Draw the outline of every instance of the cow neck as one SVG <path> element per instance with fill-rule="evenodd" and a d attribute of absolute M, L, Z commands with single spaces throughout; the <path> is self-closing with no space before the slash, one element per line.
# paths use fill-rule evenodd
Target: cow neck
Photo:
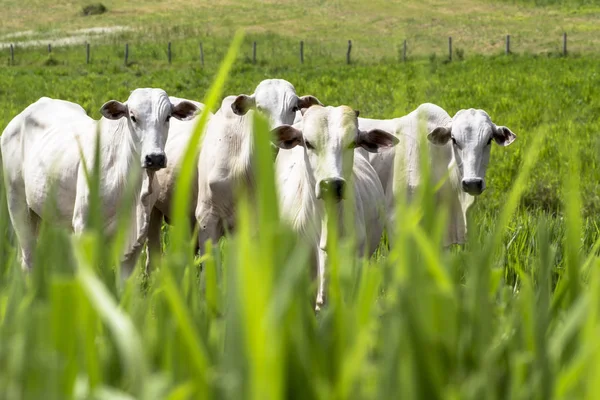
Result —
<path fill-rule="evenodd" d="M 102 128 L 101 161 L 105 171 L 110 170 L 118 176 L 119 180 L 125 181 L 131 169 L 135 162 L 140 162 L 140 145 L 136 143 L 129 128 L 127 118 L 121 118 L 117 120 L 110 120 L 103 118 L 101 124 Z"/>

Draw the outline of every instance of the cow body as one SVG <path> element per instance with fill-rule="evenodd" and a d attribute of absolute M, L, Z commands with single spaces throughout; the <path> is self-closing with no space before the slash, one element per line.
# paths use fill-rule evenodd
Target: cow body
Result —
<path fill-rule="evenodd" d="M 358 130 L 356 113 L 348 107 L 316 107 L 309 108 L 301 122 L 293 126 L 282 126 L 276 130 L 279 145 L 282 149 L 276 158 L 276 179 L 282 217 L 297 232 L 302 236 L 313 249 L 314 265 L 318 278 L 317 309 L 325 302 L 325 295 L 327 260 L 327 223 L 328 217 L 324 201 L 329 197 L 336 205 L 339 232 L 343 234 L 350 228 L 355 234 L 358 256 L 371 255 L 378 246 L 385 223 L 385 200 L 383 188 L 375 171 L 361 152 L 355 149 L 359 147 L 371 151 L 376 151 L 393 146 L 398 141 L 390 134 L 377 129 L 366 132 Z M 354 203 L 354 227 L 344 227 L 345 188 L 347 184 L 353 189 Z"/>
<path fill-rule="evenodd" d="M 369 154 L 369 160 L 377 172 L 386 193 L 389 214 L 388 221 L 390 226 L 394 226 L 395 209 L 395 197 L 400 193 L 406 194 L 410 200 L 421 183 L 420 160 L 420 144 L 426 143 L 428 148 L 426 153 L 431 172 L 431 185 L 436 186 L 440 185 L 437 195 L 438 201 L 445 201 L 449 211 L 448 227 L 444 245 L 465 244 L 467 229 L 466 212 L 473 202 L 474 197 L 482 193 L 485 188 L 485 173 L 487 169 L 492 141 L 504 146 L 509 145 L 516 137 L 508 128 L 495 125 L 485 111 L 472 109 L 459 111 L 453 118 L 444 110 L 437 105 L 426 103 L 404 117 L 388 120 L 359 119 L 359 125 L 361 129 L 377 128 L 390 130 L 400 141 L 399 145 L 391 151 L 385 151 L 378 154 Z"/>
<path fill-rule="evenodd" d="M 298 109 L 307 108 L 314 104 L 320 104 L 317 99 L 311 96 L 298 97 L 293 86 L 288 81 L 277 79 L 268 79 L 259 84 L 252 95 L 229 96 L 224 99 L 220 108 L 211 119 L 206 129 L 198 161 L 198 197 L 195 215 L 198 223 L 198 240 L 200 251 L 204 251 L 205 242 L 210 238 L 215 244 L 225 233 L 233 230 L 236 217 L 236 193 L 242 188 L 252 195 L 254 178 L 252 161 L 253 147 L 253 112 L 258 112 L 268 120 L 271 128 L 292 123 Z"/>
<path fill-rule="evenodd" d="M 104 116 L 99 122 L 91 119 L 80 106 L 66 101 L 42 98 L 28 107 L 11 121 L 2 135 L 0 145 L 2 150 L 9 211 L 20 244 L 24 269 L 31 269 L 39 219 L 50 219 L 54 222 L 70 228 L 76 233 L 82 233 L 89 220 L 90 192 L 85 171 L 93 171 L 97 134 L 100 141 L 100 185 L 99 190 L 104 231 L 108 235 L 114 234 L 117 226 L 117 213 L 124 205 L 124 196 L 129 184 L 135 197 L 128 204 L 134 217 L 129 230 L 123 258 L 125 276 L 129 275 L 137 257 L 139 246 L 147 232 L 147 225 L 151 206 L 148 202 L 153 189 L 153 173 L 165 165 L 164 148 L 170 117 L 187 118 L 191 105 L 183 103 L 180 109 L 173 108 L 165 92 L 159 89 L 135 89 L 125 104 L 113 100 L 105 104 L 101 110 Z"/>

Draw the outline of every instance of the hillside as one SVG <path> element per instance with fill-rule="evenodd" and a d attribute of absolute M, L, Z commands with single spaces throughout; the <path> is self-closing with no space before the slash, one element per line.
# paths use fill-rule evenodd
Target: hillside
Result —
<path fill-rule="evenodd" d="M 88 28 L 118 26 L 132 29 L 118 33 L 118 39 L 133 38 L 156 41 L 176 40 L 186 38 L 229 38 L 237 28 L 244 28 L 257 40 L 266 35 L 294 41 L 305 40 L 312 45 L 344 53 L 347 39 L 352 39 L 354 44 L 353 52 L 363 58 L 397 57 L 399 47 L 404 39 L 408 40 L 410 55 L 446 54 L 448 35 L 453 37 L 454 47 L 468 53 L 493 54 L 503 52 L 505 35 L 510 33 L 512 49 L 516 52 L 547 53 L 561 49 L 562 33 L 566 31 L 569 35 L 569 51 L 577 53 L 597 52 L 600 48 L 600 6 L 594 5 L 553 6 L 537 7 L 531 2 L 484 2 L 476 0 L 368 1 L 351 0 L 261 1 L 222 0 L 211 2 L 202 2 L 141 0 L 134 2 L 111 0 L 102 1 L 109 11 L 101 15 L 81 16 L 81 9 L 90 1 L 51 2 L 47 0 L 32 1 L 25 10 L 20 1 L 8 0 L 3 2 L 3 22 L 0 28 L 0 43 L 42 40 L 36 44 L 76 35 L 73 30 Z"/>

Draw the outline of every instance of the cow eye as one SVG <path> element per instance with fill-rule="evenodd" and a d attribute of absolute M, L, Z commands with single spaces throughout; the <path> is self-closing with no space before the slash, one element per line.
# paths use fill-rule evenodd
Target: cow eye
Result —
<path fill-rule="evenodd" d="M 452 136 L 451 139 L 454 145 L 457 145 L 456 139 Z"/>
<path fill-rule="evenodd" d="M 134 123 L 138 122 L 137 121 L 135 117 L 136 116 L 131 115 L 131 121 Z"/>
<path fill-rule="evenodd" d="M 307 149 L 315 150 L 314 149 L 314 147 L 309 141 L 305 140 L 304 142 Z"/>
<path fill-rule="evenodd" d="M 295 112 L 299 111 L 299 109 L 297 106 L 293 108 L 292 111 Z"/>
<path fill-rule="evenodd" d="M 166 122 L 169 122 L 171 118 L 170 114 L 169 116 L 166 117 Z"/>
<path fill-rule="evenodd" d="M 491 136 L 487 143 L 488 146 L 491 145 L 492 141 L 492 137 Z"/>

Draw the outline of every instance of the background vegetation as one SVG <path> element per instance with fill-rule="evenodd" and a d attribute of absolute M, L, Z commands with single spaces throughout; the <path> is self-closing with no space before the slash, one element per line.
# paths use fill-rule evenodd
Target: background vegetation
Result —
<path fill-rule="evenodd" d="M 256 137 L 259 197 L 256 210 L 242 200 L 239 233 L 219 244 L 204 260 L 193 259 L 189 233 L 182 228 L 169 228 L 163 263 L 148 279 L 139 272 L 122 287 L 113 268 L 118 243 L 107 241 L 95 225 L 80 239 L 49 226 L 43 226 L 34 274 L 24 277 L 19 268 L 1 184 L 0 189 L 0 358 L 0 399 L 53 399 L 332 398 L 511 399 L 594 398 L 598 392 L 600 275 L 598 259 L 598 167 L 600 115 L 598 57 L 516 56 L 467 56 L 448 64 L 441 55 L 415 59 L 405 65 L 379 52 L 379 62 L 364 57 L 348 67 L 324 47 L 321 59 L 308 57 L 304 65 L 297 62 L 297 35 L 261 33 L 267 42 L 290 44 L 263 54 L 255 66 L 248 57 L 252 36 L 246 38 L 236 61 L 217 69 L 226 52 L 227 31 L 211 32 L 205 67 L 200 67 L 192 23 L 181 31 L 183 46 L 174 45 L 175 60 L 168 66 L 164 42 L 147 43 L 165 32 L 155 27 L 158 36 L 139 37 L 131 48 L 130 65 L 122 65 L 122 39 L 136 39 L 130 32 L 95 49 L 92 64 L 85 66 L 82 48 L 56 48 L 50 58 L 41 50 L 19 50 L 16 66 L 0 66 L 0 128 L 41 95 L 77 101 L 96 119 L 99 107 L 110 98 L 124 100 L 134 87 L 161 87 L 174 95 L 204 101 L 214 110 L 224 94 L 250 93 L 263 78 L 281 77 L 294 83 L 299 94 L 314 94 L 325 104 L 349 104 L 366 116 L 388 118 L 404 115 L 426 101 L 437 103 L 452 114 L 464 107 L 484 108 L 497 124 L 508 126 L 519 136 L 509 148 L 494 147 L 487 177 L 488 188 L 470 211 L 470 242 L 464 249 L 440 250 L 439 243 L 445 210 L 433 207 L 431 188 L 424 188 L 415 206 L 403 206 L 395 245 L 389 252 L 384 245 L 372 260 L 357 260 L 352 254 L 350 240 L 341 240 L 331 247 L 330 305 L 316 317 L 310 304 L 314 291 L 306 267 L 307 251 L 278 220 L 266 131 L 259 129 Z M 535 15 L 562 17 L 592 11 L 594 4 L 578 9 L 510 3 L 477 3 L 480 9 L 510 7 Z M 158 9 L 165 6 L 164 21 L 177 21 L 178 1 L 167 4 L 149 2 L 136 9 L 139 24 L 159 19 Z M 242 7 L 222 3 L 224 16 L 241 25 L 259 3 L 248 2 Z M 133 10 L 106 1 L 109 12 L 93 18 L 132 20 Z M 215 18 L 212 26 L 227 27 L 213 8 L 192 18 Z M 44 29 L 55 25 L 52 12 L 34 25 Z M 81 9 L 83 4 L 53 10 L 63 17 Z M 326 40 L 346 39 L 341 23 Z M 75 19 L 60 25 L 66 29 L 89 26 Z M 364 25 L 362 16 L 349 13 L 358 32 Z M 261 3 L 262 9 L 283 12 L 283 6 Z M 298 18 L 316 18 L 310 6 Z M 25 26 L 29 17 L 11 13 Z M 9 2 L 7 12 L 22 10 Z M 522 25 L 534 29 L 530 20 Z"/>

